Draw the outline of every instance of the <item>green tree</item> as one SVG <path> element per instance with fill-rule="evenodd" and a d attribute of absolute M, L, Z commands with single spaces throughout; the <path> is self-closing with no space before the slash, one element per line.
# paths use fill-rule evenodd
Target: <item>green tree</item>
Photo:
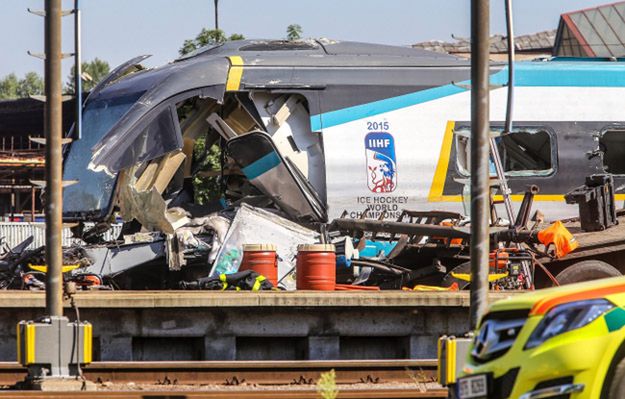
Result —
<path fill-rule="evenodd" d="M 91 61 L 82 63 L 83 86 L 82 87 L 85 92 L 91 90 L 105 77 L 110 73 L 110 67 L 108 62 L 102 60 L 97 57 Z M 72 67 L 66 83 L 65 91 L 68 93 L 73 94 L 74 90 L 75 68 Z"/>
<path fill-rule="evenodd" d="M 211 145 L 207 151 L 205 137 L 201 137 L 196 140 L 194 147 L 194 158 L 200 162 L 196 167 L 199 172 L 193 176 L 194 195 L 195 194 L 194 202 L 198 204 L 205 204 L 219 196 L 220 192 L 219 175 L 215 174 L 221 167 L 220 159 L 221 157 L 221 149 L 217 143 Z"/>
<path fill-rule="evenodd" d="M 183 46 L 179 49 L 179 53 L 181 56 L 187 54 L 205 46 L 223 43 L 227 41 L 241 40 L 245 39 L 243 35 L 236 33 L 229 36 L 226 36 L 225 32 L 220 29 L 210 29 L 203 28 L 201 32 L 193 39 L 188 39 L 184 41 Z"/>
<path fill-rule="evenodd" d="M 19 79 L 13 72 L 0 80 L 0 99 L 7 99 L 24 98 L 33 95 L 42 95 L 44 92 L 44 82 L 42 77 L 35 72 L 28 72 L 23 79 Z"/>
<path fill-rule="evenodd" d="M 292 24 L 287 27 L 286 32 L 287 30 L 287 39 L 291 41 L 297 40 L 301 39 L 303 31 L 301 26 L 298 24 Z"/>
<path fill-rule="evenodd" d="M 28 97 L 31 95 L 40 95 L 44 94 L 44 80 L 40 75 L 33 71 L 27 73 L 23 79 L 19 81 L 17 92 L 17 97 L 22 98 Z"/>
<path fill-rule="evenodd" d="M 3 78 L 0 82 L 0 99 L 8 99 L 17 98 L 17 94 L 19 83 L 17 76 L 13 72 Z"/>

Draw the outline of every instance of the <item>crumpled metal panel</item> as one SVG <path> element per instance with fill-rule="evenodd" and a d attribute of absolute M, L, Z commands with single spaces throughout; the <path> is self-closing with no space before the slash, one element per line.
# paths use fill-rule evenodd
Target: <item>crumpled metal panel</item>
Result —
<path fill-rule="evenodd" d="M 255 131 L 235 138 L 228 141 L 227 146 L 228 152 L 237 163 L 249 181 L 253 185 L 269 197 L 285 212 L 295 220 L 311 219 L 317 221 L 325 221 L 327 217 L 324 206 L 321 202 L 318 195 L 306 179 L 288 159 L 283 157 L 276 148 L 270 136 L 260 131 Z"/>
<path fill-rule="evenodd" d="M 161 231 L 166 234 L 174 234 L 175 230 L 190 220 L 176 208 L 167 209 L 167 204 L 159 192 L 153 187 L 147 191 L 138 191 L 135 187 L 136 180 L 133 167 L 129 171 L 124 171 L 120 179 L 119 205 L 121 218 L 128 221 L 135 219 L 144 227 L 149 230 L 156 230 Z"/>
<path fill-rule="evenodd" d="M 91 170 L 104 170 L 112 174 L 135 163 L 156 158 L 183 145 L 178 120 L 166 120 L 175 116 L 175 103 L 196 95 L 213 98 L 218 101 L 222 101 L 230 62 L 225 58 L 216 58 L 209 61 L 195 59 L 169 64 L 154 70 L 135 73 L 103 89 L 97 96 L 110 95 L 110 91 L 136 90 L 145 89 L 145 93 L 92 149 L 94 153 L 90 165 Z"/>

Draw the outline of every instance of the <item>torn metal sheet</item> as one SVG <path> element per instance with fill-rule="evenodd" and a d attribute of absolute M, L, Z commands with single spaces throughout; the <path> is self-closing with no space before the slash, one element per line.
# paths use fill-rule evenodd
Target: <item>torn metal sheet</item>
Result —
<path fill-rule="evenodd" d="M 85 252 L 93 262 L 91 265 L 81 271 L 85 273 L 93 273 L 104 276 L 113 276 L 141 265 L 165 257 L 165 244 L 164 239 L 160 238 L 150 242 L 143 242 L 110 246 L 95 246 L 85 248 Z"/>
<path fill-rule="evenodd" d="M 266 128 L 266 132 L 270 135 L 277 148 L 283 156 L 289 158 L 315 189 L 321 199 L 326 201 L 326 188 L 325 165 L 321 134 L 311 132 L 310 121 L 310 113 L 305 107 L 306 101 L 303 96 L 295 94 L 279 94 L 260 92 L 251 93 L 252 100 Z"/>
<path fill-rule="evenodd" d="M 146 92 L 119 121 L 112 127 L 108 133 L 93 149 L 94 153 L 91 165 L 92 169 L 104 168 L 114 173 L 132 164 L 128 164 L 133 156 L 144 157 L 144 160 L 161 155 L 156 147 L 159 140 L 170 140 L 165 136 L 173 133 L 154 128 L 150 128 L 159 117 L 164 119 L 168 109 L 186 98 L 199 95 L 203 98 L 211 98 L 220 102 L 223 97 L 229 64 L 227 58 L 215 58 L 209 61 L 196 59 L 181 63 L 168 64 L 149 72 L 130 75 L 113 86 L 144 87 Z M 101 92 L 106 92 L 111 86 Z M 140 149 L 144 152 L 135 152 Z M 210 69 L 210 74 L 205 73 Z"/>
<path fill-rule="evenodd" d="M 215 261 L 218 253 L 221 248 L 222 247 L 231 225 L 231 220 L 218 214 L 213 214 L 206 217 L 193 219 L 188 225 L 201 225 L 203 229 L 214 232 L 212 246 L 207 258 L 208 264 L 212 265 Z M 178 231 L 191 228 L 189 227 L 184 227 Z"/>
<path fill-rule="evenodd" d="M 133 58 L 121 64 L 115 68 L 106 76 L 90 91 L 89 96 L 85 100 L 85 104 L 93 97 L 97 96 L 100 92 L 103 89 L 110 84 L 131 73 L 134 71 L 139 71 L 145 69 L 140 63 L 152 55 L 142 55 Z"/>
<path fill-rule="evenodd" d="M 208 65 L 204 62 L 192 61 L 167 65 L 150 71 L 142 71 L 109 79 L 110 83 L 92 94 L 85 104 L 83 122 L 84 137 L 70 145 L 65 164 L 64 180 L 78 180 L 78 183 L 64 193 L 64 217 L 70 221 L 87 217 L 101 221 L 111 214 L 111 200 L 116 184 L 116 172 L 140 162 L 148 161 L 184 146 L 179 123 L 174 105 L 188 97 L 198 96 L 219 101 L 223 98 L 226 77 L 229 64 L 225 58 L 211 60 Z M 136 61 L 131 62 L 122 69 L 134 67 Z M 116 108 L 109 107 L 111 100 L 115 102 Z M 116 104 L 125 98 L 130 100 Z M 212 71 L 206 75 L 207 67 Z"/>
<path fill-rule="evenodd" d="M 151 230 L 158 230 L 166 234 L 173 234 L 177 228 L 182 227 L 190 221 L 185 211 L 179 208 L 175 208 L 167 209 L 167 203 L 154 185 L 148 191 L 138 191 L 135 186 L 137 180 L 131 172 L 124 172 L 120 179 L 119 201 L 120 210 L 120 214 L 123 219 L 129 221 L 135 219 L 145 228 Z"/>
<path fill-rule="evenodd" d="M 261 209 L 243 204 L 233 220 L 227 235 L 210 272 L 210 276 L 232 273 L 238 271 L 243 254 L 242 244 L 273 244 L 277 246 L 278 262 L 278 280 L 282 278 L 294 268 L 298 245 L 317 242 L 317 233 L 281 217 Z M 292 274 L 283 279 L 280 285 L 289 290 L 295 289 L 295 279 Z"/>
<path fill-rule="evenodd" d="M 276 148 L 270 136 L 260 131 L 256 131 L 232 139 L 226 144 L 229 153 L 239 165 L 250 183 L 272 199 L 292 218 L 298 220 L 312 219 L 316 221 L 326 221 L 325 208 L 314 189 L 306 179 L 301 174 L 296 167 L 291 164 L 288 158 L 284 158 Z"/>

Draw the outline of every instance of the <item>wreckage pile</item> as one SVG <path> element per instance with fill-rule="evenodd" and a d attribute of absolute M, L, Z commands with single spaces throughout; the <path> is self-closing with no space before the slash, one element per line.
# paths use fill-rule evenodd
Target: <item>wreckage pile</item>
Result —
<path fill-rule="evenodd" d="M 266 290 L 277 289 L 350 290 L 367 289 L 454 290 L 467 287 L 470 281 L 468 266 L 468 230 L 461 215 L 450 212 L 424 212 L 404 211 L 398 221 L 339 218 L 328 225 L 319 223 L 317 231 L 287 219 L 278 213 L 244 204 L 234 209 L 216 212 L 205 217 L 193 218 L 182 210 L 177 210 L 179 227 L 171 234 L 159 232 L 139 232 L 121 235 L 115 242 L 98 242 L 97 235 L 91 234 L 92 243 L 64 249 L 64 273 L 66 281 L 74 281 L 79 288 L 92 289 Z M 31 239 L 11 249 L 5 246 L 0 253 L 0 288 L 31 289 L 45 289 L 45 264 L 42 248 L 30 249 Z M 503 247 L 499 243 L 491 255 L 491 285 L 495 289 L 523 289 L 533 287 L 535 257 L 528 245 L 525 249 Z M 536 242 L 537 233 L 501 227 L 493 233 L 494 242 L 517 241 Z M 549 228 L 551 236 L 569 233 L 557 224 Z"/>
<path fill-rule="evenodd" d="M 280 69 L 300 89 L 287 91 L 275 77 L 274 66 L 285 62 L 283 43 L 250 41 L 210 47 L 150 71 L 139 65 L 146 56 L 137 57 L 119 66 L 88 95 L 83 112 L 83 137 L 67 146 L 62 180 L 76 183 L 63 188 L 63 221 L 77 224 L 71 231 L 80 244 L 65 249 L 65 278 L 84 288 L 111 289 L 375 289 L 464 288 L 470 283 L 467 221 L 460 213 L 403 211 L 395 204 L 371 204 L 362 214 L 338 199 L 347 197 L 341 180 L 353 175 L 336 176 L 336 171 L 347 172 L 342 153 L 333 170 L 325 168 L 334 146 L 324 147 L 324 138 L 314 116 L 322 113 L 319 96 L 335 101 L 334 90 L 320 91 L 318 70 L 305 64 L 320 61 L 325 70 L 332 55 L 325 46 L 336 46 L 363 71 L 353 50 L 388 59 L 388 49 L 353 44 L 302 42 L 296 50 L 306 52 L 306 63 Z M 533 287 L 536 232 L 526 228 L 532 201 L 524 201 L 518 222 L 501 224 L 493 217 L 492 289 L 521 289 Z M 0 288 L 44 289 L 43 248 L 31 248 L 31 239 L 13 248 L 0 247 Z M 244 265 L 244 244 L 276 248 L 276 275 Z M 373 166 L 389 175 L 380 180 L 374 172 L 372 192 L 381 193 L 381 185 L 393 186 L 394 157 L 372 152 Z M 115 240 L 104 240 L 103 235 L 118 217 L 125 223 Z M 243 71 L 239 60 L 253 54 L 254 66 Z M 359 219 L 340 218 L 331 221 L 343 211 Z M 401 63 L 407 60 L 403 50 L 396 50 Z M 378 71 L 366 77 L 366 90 Z M 421 66 L 423 54 L 415 54 L 415 62 Z M 95 227 L 86 230 L 84 222 L 95 222 Z"/>
<path fill-rule="evenodd" d="M 318 232 L 289 220 L 274 212 L 244 204 L 235 210 L 217 212 L 203 218 L 190 218 L 183 213 L 179 221 L 180 225 L 172 235 L 159 232 L 140 232 L 121 235 L 120 239 L 113 242 L 98 242 L 97 235 L 91 234 L 91 243 L 64 248 L 64 272 L 66 280 L 76 282 L 79 287 L 103 289 L 216 289 L 257 290 L 278 288 L 287 290 L 304 289 L 328 290 L 356 288 L 370 285 L 387 288 L 399 288 L 422 274 L 384 260 L 396 243 L 358 239 L 344 235 L 338 230 Z M 2 288 L 45 289 L 45 271 L 44 248 L 29 249 L 32 238 L 12 249 L 4 246 L 0 254 L 2 271 L 0 277 Z M 245 264 L 245 255 L 253 256 L 255 247 L 266 250 Z M 354 248 L 355 241 L 360 247 Z"/>

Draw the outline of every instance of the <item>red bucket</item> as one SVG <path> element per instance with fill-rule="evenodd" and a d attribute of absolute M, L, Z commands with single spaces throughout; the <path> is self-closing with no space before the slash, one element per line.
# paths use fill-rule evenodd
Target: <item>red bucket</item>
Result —
<path fill-rule="evenodd" d="M 244 254 L 239 271 L 251 270 L 264 276 L 271 282 L 274 287 L 277 287 L 278 279 L 277 249 L 275 245 L 271 244 L 244 244 L 243 247 Z"/>
<path fill-rule="evenodd" d="M 335 246 L 331 244 L 304 244 L 298 246 L 298 252 L 296 266 L 296 286 L 298 290 L 311 290 L 334 291 L 336 283 L 336 263 Z"/>

